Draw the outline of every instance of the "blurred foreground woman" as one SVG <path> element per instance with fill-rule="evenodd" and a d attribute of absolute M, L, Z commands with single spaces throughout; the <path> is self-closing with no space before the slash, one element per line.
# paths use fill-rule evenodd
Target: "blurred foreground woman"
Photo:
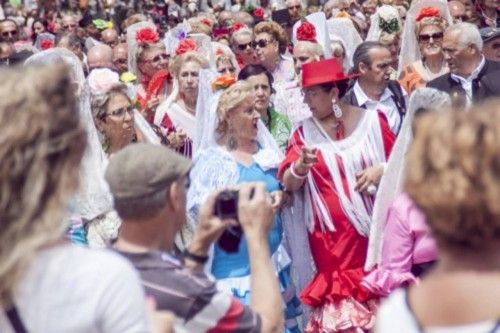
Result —
<path fill-rule="evenodd" d="M 61 65 L 39 66 L 1 72 L 0 103 L 0 332 L 148 332 L 144 296 L 137 274 L 125 260 L 114 254 L 73 246 L 63 240 L 68 202 L 77 190 L 81 160 L 87 145 L 86 133 L 80 121 L 75 93 L 68 69 Z"/>
<path fill-rule="evenodd" d="M 436 266 L 418 285 L 406 290 L 398 290 L 384 303 L 379 312 L 376 332 L 447 332 L 464 332 L 471 333 L 500 332 L 499 314 L 500 308 L 500 216 L 500 107 L 499 100 L 480 106 L 468 113 L 452 111 L 441 114 L 424 115 L 417 124 L 414 142 L 409 154 L 406 191 L 426 216 L 439 250 L 440 259 Z"/>

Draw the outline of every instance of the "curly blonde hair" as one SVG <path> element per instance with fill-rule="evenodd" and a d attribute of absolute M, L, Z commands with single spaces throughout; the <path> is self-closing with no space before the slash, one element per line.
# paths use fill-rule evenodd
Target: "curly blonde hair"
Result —
<path fill-rule="evenodd" d="M 254 28 L 254 35 L 262 33 L 267 33 L 273 37 L 277 42 L 278 40 L 280 54 L 284 54 L 287 50 L 289 41 L 286 31 L 277 23 L 273 21 L 264 21 L 257 24 Z"/>
<path fill-rule="evenodd" d="M 171 63 L 170 62 L 169 70 L 173 77 L 178 78 L 181 68 L 184 63 L 192 61 L 192 62 L 196 62 L 200 64 L 201 68 L 205 69 L 209 67 L 208 61 L 199 53 L 195 51 L 189 51 L 187 52 L 175 57 Z"/>
<path fill-rule="evenodd" d="M 142 46 L 138 45 L 135 51 L 135 59 L 137 59 L 137 67 L 138 71 L 137 75 L 140 80 L 142 76 L 142 74 L 138 66 L 139 62 L 143 61 L 142 60 L 143 53 L 148 50 L 155 49 L 161 49 L 166 51 L 165 43 L 161 42 L 156 42 L 158 43 L 149 43 Z"/>
<path fill-rule="evenodd" d="M 65 226 L 62 221 L 65 213 L 65 205 L 75 192 L 78 182 L 79 165 L 86 146 L 86 135 L 79 119 L 74 91 L 68 88 L 72 83 L 68 69 L 60 64 L 56 65 L 1 71 L 2 83 L 0 91 L 0 160 L 0 235 L 0 305 L 5 308 L 11 304 L 13 289 L 37 252 L 43 247 L 54 243 L 61 239 Z"/>
<path fill-rule="evenodd" d="M 441 246 L 459 249 L 481 249 L 500 239 L 500 99 L 477 107 L 469 112 L 450 111 L 438 114 L 427 114 L 420 117 L 416 124 L 416 136 L 409 153 L 406 190 L 426 215 L 434 237 Z"/>
<path fill-rule="evenodd" d="M 220 96 L 217 109 L 217 113 L 219 121 L 216 131 L 219 135 L 223 135 L 227 133 L 229 126 L 227 120 L 229 113 L 240 106 L 246 100 L 253 97 L 254 90 L 250 84 L 244 81 L 239 81 L 234 84 L 225 90 Z"/>
<path fill-rule="evenodd" d="M 424 27 L 429 26 L 436 26 L 438 27 L 444 32 L 448 25 L 446 20 L 441 17 L 425 17 L 418 22 L 416 22 L 415 28 L 415 32 L 417 36 L 418 36 Z"/>

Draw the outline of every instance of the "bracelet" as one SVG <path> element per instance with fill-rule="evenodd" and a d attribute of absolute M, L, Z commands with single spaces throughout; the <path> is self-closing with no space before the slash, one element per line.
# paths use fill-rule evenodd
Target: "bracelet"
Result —
<path fill-rule="evenodd" d="M 196 262 L 197 263 L 201 264 L 205 264 L 208 261 L 209 257 L 207 256 L 202 256 L 196 255 L 188 251 L 187 247 L 183 252 L 182 255 L 183 259 L 187 258 Z"/>
<path fill-rule="evenodd" d="M 297 179 L 306 179 L 308 174 L 309 173 L 307 173 L 303 175 L 299 175 L 294 169 L 295 163 L 293 163 L 290 167 L 289 169 L 293 177 Z"/>

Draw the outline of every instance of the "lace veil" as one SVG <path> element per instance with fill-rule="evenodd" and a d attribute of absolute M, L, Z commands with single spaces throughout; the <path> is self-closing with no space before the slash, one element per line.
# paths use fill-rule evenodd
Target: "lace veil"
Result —
<path fill-rule="evenodd" d="M 104 178 L 104 175 L 107 159 L 100 143 L 97 130 L 95 127 L 91 112 L 90 103 L 90 93 L 88 87 L 85 83 L 85 78 L 82 66 L 80 60 L 71 52 L 65 49 L 59 48 L 53 48 L 48 50 L 40 52 L 30 57 L 26 60 L 25 65 L 32 65 L 37 66 L 62 62 L 68 65 L 71 70 L 72 77 L 78 85 L 79 103 L 79 113 L 81 121 L 87 133 L 88 145 L 83 158 L 80 171 L 80 188 L 75 199 L 77 205 L 78 213 L 85 219 L 90 220 L 113 209 L 112 197 L 107 184 Z"/>
<path fill-rule="evenodd" d="M 408 65 L 422 58 L 421 56 L 416 35 L 416 18 L 421 10 L 426 7 L 434 7 L 440 10 L 441 16 L 447 21 L 449 25 L 453 24 L 452 19 L 446 1 L 440 0 L 414 0 L 411 5 L 410 9 L 408 10 L 404 28 L 402 35 L 402 39 L 401 50 L 399 58 L 399 73 Z"/>
<path fill-rule="evenodd" d="M 349 70 L 353 65 L 353 56 L 356 49 L 363 41 L 361 37 L 355 27 L 351 19 L 347 18 L 332 18 L 327 21 L 328 32 L 330 36 L 330 40 L 341 40 L 345 48 L 346 54 L 344 62 L 344 66 L 347 66 Z"/>
<path fill-rule="evenodd" d="M 316 32 L 316 39 L 318 43 L 322 46 L 325 57 L 327 59 L 332 57 L 332 53 L 330 43 L 330 39 L 328 31 L 326 16 L 323 12 L 318 12 L 309 15 L 305 17 L 305 20 L 314 25 Z M 297 30 L 303 21 L 299 20 L 294 24 L 292 34 L 292 40 L 293 44 L 297 44 Z"/>
<path fill-rule="evenodd" d="M 398 136 L 387 164 L 385 172 L 381 180 L 374 205 L 370 230 L 368 253 L 365 265 L 365 270 L 369 270 L 375 265 L 380 262 L 386 220 L 389 207 L 398 195 L 402 193 L 405 180 L 406 162 L 406 155 L 413 138 L 412 129 L 412 125 L 415 113 L 419 109 L 443 110 L 451 105 L 450 97 L 446 93 L 430 88 L 422 88 L 416 90 L 411 96 L 409 102 L 409 108 L 401 126 L 401 130 Z"/>

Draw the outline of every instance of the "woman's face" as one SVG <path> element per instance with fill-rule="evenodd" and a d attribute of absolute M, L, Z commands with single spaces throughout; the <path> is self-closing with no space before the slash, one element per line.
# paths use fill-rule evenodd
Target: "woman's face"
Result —
<path fill-rule="evenodd" d="M 255 52 L 252 46 L 252 38 L 251 34 L 242 33 L 234 37 L 233 52 L 242 59 L 245 64 L 255 64 L 256 58 Z"/>
<path fill-rule="evenodd" d="M 319 86 L 312 86 L 303 89 L 304 97 L 304 101 L 309 107 L 313 116 L 319 120 L 323 119 L 329 116 L 333 113 L 333 105 L 332 100 L 337 98 L 338 94 L 338 89 L 335 88 L 328 92 Z"/>
<path fill-rule="evenodd" d="M 132 142 L 135 137 L 134 117 L 133 112 L 134 108 L 128 97 L 122 94 L 115 94 L 110 97 L 106 107 L 106 113 L 104 118 L 95 120 L 98 128 L 110 142 L 110 145 L 123 147 Z"/>
<path fill-rule="evenodd" d="M 227 119 L 229 126 L 229 128 L 233 130 L 236 137 L 243 140 L 255 140 L 257 136 L 258 128 L 258 122 L 260 118 L 260 114 L 254 107 L 254 98 L 255 97 L 251 96 L 244 101 L 235 109 L 229 112 Z"/>
<path fill-rule="evenodd" d="M 147 76 L 151 77 L 160 70 L 164 69 L 168 69 L 169 59 L 165 49 L 161 47 L 157 47 L 153 48 L 147 49 L 142 53 L 138 63 L 139 69 L 143 75 L 147 75 Z"/>
<path fill-rule="evenodd" d="M 36 36 L 40 35 L 41 33 L 45 32 L 45 29 L 42 23 L 37 21 L 37 22 L 34 23 L 33 28 L 34 31 L 33 31 Z"/>
<path fill-rule="evenodd" d="M 255 109 L 260 112 L 267 110 L 270 104 L 271 88 L 268 78 L 265 73 L 261 73 L 261 74 L 248 77 L 246 80 L 254 89 L 255 100 L 254 105 Z"/>
<path fill-rule="evenodd" d="M 223 59 L 217 62 L 217 70 L 219 74 L 224 75 L 235 75 L 236 71 L 236 69 L 233 65 L 229 59 Z"/>
<path fill-rule="evenodd" d="M 278 59 L 279 53 L 279 45 L 278 41 L 273 38 L 270 34 L 264 32 L 255 36 L 254 42 L 257 59 L 260 64 L 268 64 L 274 60 Z"/>
<path fill-rule="evenodd" d="M 197 96 L 198 91 L 199 77 L 199 71 L 202 69 L 199 63 L 195 61 L 187 61 L 182 64 L 180 69 L 178 78 L 179 84 L 179 90 L 180 94 Z"/>
<path fill-rule="evenodd" d="M 434 25 L 430 25 L 422 28 L 418 36 L 417 35 L 419 47 L 421 54 L 424 58 L 427 57 L 438 55 L 442 53 L 443 31 L 439 26 Z"/>

